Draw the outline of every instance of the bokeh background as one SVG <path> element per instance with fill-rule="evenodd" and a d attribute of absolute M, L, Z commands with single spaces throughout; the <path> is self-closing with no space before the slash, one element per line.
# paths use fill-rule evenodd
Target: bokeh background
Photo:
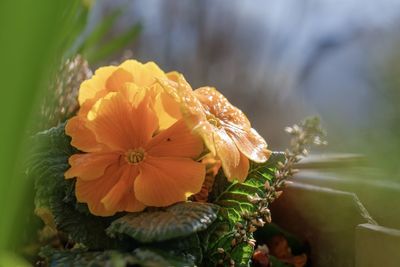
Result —
<path fill-rule="evenodd" d="M 29 181 L 24 181 L 22 163 L 25 149 L 24 141 L 40 123 L 38 114 L 55 71 L 62 62 L 78 53 L 88 60 L 89 67 L 93 70 L 102 65 L 118 63 L 127 58 L 133 58 L 142 61 L 155 61 L 162 69 L 182 72 L 193 87 L 214 86 L 247 114 L 253 125 L 265 138 L 273 151 L 286 148 L 288 140 L 282 129 L 309 115 L 319 115 L 328 133 L 329 146 L 319 153 L 352 153 L 365 155 L 366 164 L 327 171 L 340 182 L 325 181 L 338 189 L 355 192 L 379 224 L 400 229 L 400 215 L 397 207 L 400 202 L 400 104 L 400 0 L 257 0 L 251 1 L 229 0 L 180 1 L 176 0 L 135 0 L 61 1 L 43 0 L 39 3 L 27 0 L 16 2 L 6 0 L 0 2 L 0 54 L 1 92 L 0 119 L 1 123 L 0 148 L 1 154 L 0 167 L 0 248 L 10 247 L 16 230 L 27 226 L 21 216 L 32 191 Z M 325 173 L 318 176 L 319 183 L 324 184 Z"/>

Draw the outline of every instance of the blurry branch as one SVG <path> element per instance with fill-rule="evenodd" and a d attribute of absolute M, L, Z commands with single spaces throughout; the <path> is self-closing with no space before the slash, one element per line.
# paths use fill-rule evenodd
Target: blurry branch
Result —
<path fill-rule="evenodd" d="M 70 48 L 67 52 L 65 58 L 69 58 L 73 57 L 77 54 L 80 54 L 92 65 L 108 58 L 121 50 L 130 43 L 134 41 L 142 30 L 142 25 L 138 22 L 120 35 L 109 40 L 105 40 L 107 36 L 113 28 L 120 17 L 123 13 L 122 7 L 117 9 L 100 21 L 91 32 L 87 33 L 84 28 L 79 28 L 76 33 L 77 38 Z M 83 24 L 86 25 L 87 15 Z"/>
<path fill-rule="evenodd" d="M 106 16 L 103 20 L 99 22 L 93 30 L 86 38 L 82 39 L 80 44 L 77 50 L 78 53 L 84 54 L 84 50 L 88 52 L 94 48 L 110 30 L 122 13 L 122 10 L 118 9 L 114 11 L 110 14 L 111 15 Z"/>
<path fill-rule="evenodd" d="M 92 64 L 94 64 L 113 55 L 115 53 L 122 50 L 125 46 L 137 38 L 142 29 L 142 24 L 138 23 L 133 26 L 133 27 L 112 40 L 106 43 L 94 51 L 92 52 L 87 52 L 86 55 L 87 60 Z"/>
<path fill-rule="evenodd" d="M 67 37 L 63 41 L 63 54 L 62 61 L 59 68 L 52 70 L 53 79 L 49 79 L 49 83 L 43 87 L 48 88 L 41 100 L 39 113 L 40 121 L 31 127 L 33 132 L 44 130 L 55 126 L 59 123 L 63 122 L 74 114 L 78 107 L 77 99 L 79 86 L 85 80 L 91 77 L 92 74 L 89 68 L 89 64 L 95 64 L 106 59 L 121 50 L 138 36 L 142 28 L 141 24 L 137 23 L 129 29 L 118 36 L 108 41 L 104 40 L 106 36 L 111 30 L 123 12 L 121 7 L 114 11 L 97 24 L 95 28 L 88 34 L 85 31 L 89 12 L 88 8 L 81 5 L 74 5 L 73 9 L 69 13 L 73 20 L 73 26 L 68 31 Z"/>

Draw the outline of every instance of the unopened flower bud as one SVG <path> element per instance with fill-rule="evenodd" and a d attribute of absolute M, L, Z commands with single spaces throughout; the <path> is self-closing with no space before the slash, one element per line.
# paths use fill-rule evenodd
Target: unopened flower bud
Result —
<path fill-rule="evenodd" d="M 250 225 L 249 228 L 248 232 L 249 231 L 251 233 L 255 232 L 257 229 L 254 225 Z"/>
<path fill-rule="evenodd" d="M 267 192 L 270 188 L 270 185 L 268 180 L 266 183 L 265 181 L 264 187 L 266 191 L 267 189 Z"/>
<path fill-rule="evenodd" d="M 237 244 L 237 240 L 236 239 L 232 239 L 231 244 L 231 246 L 235 246 Z"/>

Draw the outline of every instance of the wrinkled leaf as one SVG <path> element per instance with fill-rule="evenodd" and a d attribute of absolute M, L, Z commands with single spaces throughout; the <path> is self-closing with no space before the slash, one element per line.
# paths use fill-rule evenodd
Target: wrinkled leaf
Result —
<path fill-rule="evenodd" d="M 124 234 L 144 243 L 159 242 L 175 238 L 188 236 L 194 233 L 205 229 L 217 218 L 218 206 L 208 203 L 184 202 L 176 204 L 164 209 L 133 213 L 128 214 L 114 221 L 107 230 L 107 233 L 113 236 L 117 234 Z"/>
<path fill-rule="evenodd" d="M 73 241 L 84 244 L 93 249 L 101 249 L 113 247 L 116 242 L 106 235 L 105 230 L 115 218 L 97 217 L 85 211 L 88 209 L 81 204 L 76 203 L 73 187 L 73 181 L 64 179 L 64 172 L 69 168 L 68 159 L 71 155 L 78 152 L 70 144 L 70 137 L 66 136 L 64 130 L 65 124 L 60 124 L 59 126 L 37 134 L 32 142 L 35 146 L 31 155 L 29 165 L 27 172 L 29 178 L 35 180 L 35 202 L 36 210 L 46 224 L 53 224 L 60 230 L 68 234 Z"/>
<path fill-rule="evenodd" d="M 157 267 L 174 266 L 179 267 L 190 266 L 194 266 L 194 262 L 187 261 L 181 257 L 169 254 L 163 251 L 155 249 L 140 248 L 135 250 L 132 252 L 123 252 L 114 250 L 98 251 L 92 252 L 80 250 L 63 251 L 55 250 L 50 248 L 42 249 L 41 256 L 47 261 L 48 266 L 55 267 L 101 267 L 105 266 L 110 267 L 123 267 L 127 266 L 150 267 Z"/>
<path fill-rule="evenodd" d="M 203 258 L 201 245 L 200 240 L 197 233 L 196 233 L 187 237 L 169 240 L 163 242 L 150 244 L 154 248 L 156 248 L 168 253 L 168 254 L 176 256 L 181 258 L 188 262 L 193 262 L 200 266 Z"/>

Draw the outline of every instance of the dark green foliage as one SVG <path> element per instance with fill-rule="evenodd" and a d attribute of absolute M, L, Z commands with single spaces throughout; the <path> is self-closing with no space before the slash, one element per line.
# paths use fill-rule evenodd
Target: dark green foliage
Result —
<path fill-rule="evenodd" d="M 248 266 L 253 252 L 253 247 L 245 241 L 232 246 L 237 223 L 243 222 L 243 214 L 247 212 L 255 212 L 256 206 L 250 202 L 249 196 L 257 195 L 261 197 L 265 195 L 265 183 L 272 181 L 278 161 L 285 161 L 284 154 L 275 152 L 267 163 L 261 164 L 252 164 L 247 180 L 243 183 L 228 182 L 221 172 L 218 176 L 209 199 L 215 203 L 182 202 L 163 209 L 152 209 L 142 212 L 110 217 L 98 217 L 90 214 L 86 205 L 75 201 L 74 180 L 64 180 L 64 172 L 69 168 L 68 159 L 73 153 L 80 153 L 70 145 L 70 138 L 64 133 L 64 123 L 57 127 L 38 134 L 34 137 L 30 166 L 27 172 L 29 177 L 35 181 L 36 194 L 35 201 L 36 209 L 47 210 L 53 216 L 57 229 L 68 234 L 73 241 L 84 244 L 90 251 L 75 250 L 69 251 L 61 251 L 53 250 L 47 257 L 51 266 L 169 266 L 192 266 L 197 265 L 214 266 L 220 257 L 216 248 L 223 248 L 229 252 L 229 257 L 234 260 L 237 266 Z M 126 252 L 135 248 L 134 252 Z"/>
<path fill-rule="evenodd" d="M 215 200 L 214 203 L 222 207 L 220 213 L 222 217 L 229 222 L 232 227 L 237 223 L 243 221 L 242 215 L 247 212 L 254 212 L 256 207 L 249 201 L 249 196 L 253 196 L 256 194 L 262 198 L 265 194 L 265 183 L 274 179 L 274 175 L 278 162 L 284 162 L 286 156 L 281 152 L 274 152 L 266 163 L 260 164 L 252 163 L 248 177 L 244 183 L 233 182 L 231 183 L 224 182 L 228 184 L 222 192 L 221 188 L 216 189 L 221 192 Z M 219 181 L 219 185 L 224 183 Z M 223 177 L 219 177 L 219 179 L 223 179 Z"/>
<path fill-rule="evenodd" d="M 270 265 L 274 267 L 288 267 L 293 266 L 288 264 L 287 264 L 281 261 L 275 257 L 271 255 L 267 256 L 269 257 Z"/>
<path fill-rule="evenodd" d="M 125 234 L 143 243 L 159 242 L 179 237 L 184 237 L 205 229 L 217 218 L 218 206 L 208 203 L 185 202 L 181 203 L 178 203 L 164 209 L 153 210 L 142 212 L 128 214 L 114 221 L 107 230 L 107 233 L 114 237 L 117 234 Z"/>
<path fill-rule="evenodd" d="M 199 237 L 197 233 L 196 233 L 184 238 L 179 238 L 162 242 L 156 243 L 151 244 L 151 248 L 161 250 L 174 257 L 178 257 L 188 262 L 192 262 L 198 265 L 200 265 L 203 259 L 203 255 Z"/>
<path fill-rule="evenodd" d="M 73 187 L 73 181 L 68 181 L 64 179 L 64 172 L 69 168 L 68 159 L 71 155 L 79 152 L 70 145 L 70 138 L 65 135 L 64 128 L 65 124 L 60 124 L 59 126 L 40 133 L 33 137 L 32 144 L 34 144 L 32 155 L 27 173 L 29 177 L 35 181 L 35 202 L 36 210 L 45 210 L 53 216 L 57 229 L 66 233 L 75 242 L 82 243 L 92 249 L 109 248 L 114 246 L 116 241 L 113 240 L 105 234 L 105 230 L 115 218 L 107 218 L 94 216 L 87 212 L 87 207 L 83 204 L 77 204 L 74 194 Z"/>
<path fill-rule="evenodd" d="M 49 266 L 54 267 L 101 267 L 105 266 L 112 267 L 139 266 L 137 267 L 157 267 L 174 266 L 178 267 L 191 266 L 195 264 L 191 261 L 182 260 L 182 257 L 178 257 L 163 251 L 149 248 L 150 249 L 136 249 L 132 252 L 124 252 L 113 250 L 109 250 L 98 252 L 91 252 L 80 250 L 61 251 L 52 249 L 47 247 L 47 248 L 42 249 L 41 256 L 46 259 Z"/>

